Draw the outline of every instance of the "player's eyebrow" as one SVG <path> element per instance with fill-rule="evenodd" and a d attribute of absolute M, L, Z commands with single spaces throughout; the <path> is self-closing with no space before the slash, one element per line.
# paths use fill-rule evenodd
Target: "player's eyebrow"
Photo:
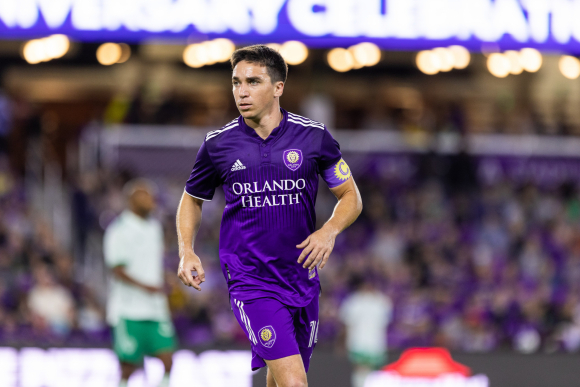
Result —
<path fill-rule="evenodd" d="M 262 79 L 262 77 L 256 76 L 254 77 L 250 77 L 246 78 L 247 83 L 248 82 L 257 81 L 261 81 Z M 236 81 L 240 82 L 241 81 L 239 77 L 235 76 L 233 78 L 232 76 L 232 81 Z"/>

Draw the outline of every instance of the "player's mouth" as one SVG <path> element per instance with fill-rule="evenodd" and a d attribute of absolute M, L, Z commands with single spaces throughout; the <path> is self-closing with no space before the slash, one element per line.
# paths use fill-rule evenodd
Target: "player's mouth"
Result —
<path fill-rule="evenodd" d="M 252 105 L 253 104 L 247 103 L 241 103 L 238 105 L 240 109 L 245 110 L 249 109 Z"/>

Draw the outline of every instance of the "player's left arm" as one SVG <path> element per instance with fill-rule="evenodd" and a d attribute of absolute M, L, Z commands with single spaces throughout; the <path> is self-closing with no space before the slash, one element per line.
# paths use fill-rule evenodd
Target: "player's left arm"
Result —
<path fill-rule="evenodd" d="M 353 223 L 359 216 L 363 208 L 361 196 L 357 186 L 352 176 L 348 180 L 339 186 L 330 189 L 333 194 L 337 197 L 338 201 L 332 215 L 322 228 L 312 234 L 296 247 L 303 250 L 298 259 L 298 263 L 301 263 L 308 257 L 302 266 L 311 270 L 319 264 L 320 270 L 324 267 L 334 247 L 336 236 Z"/>

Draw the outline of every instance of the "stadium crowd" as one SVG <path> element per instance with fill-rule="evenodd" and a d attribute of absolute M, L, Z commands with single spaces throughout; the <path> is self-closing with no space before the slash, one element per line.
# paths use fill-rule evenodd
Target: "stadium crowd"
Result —
<path fill-rule="evenodd" d="M 87 343 L 100 343 L 108 337 L 108 331 L 104 321 L 103 309 L 95 292 L 78 281 L 75 271 L 75 262 L 71 251 L 67 251 L 57 240 L 52 229 L 43 216 L 30 205 L 30 195 L 22 181 L 14 178 L 7 167 L 7 163 L 1 163 L 0 175 L 0 341 L 3 345 L 58 344 L 76 345 Z"/>
<path fill-rule="evenodd" d="M 564 109 L 569 104 L 569 100 L 562 100 L 552 117 L 541 116 L 533 105 L 520 104 L 516 106 L 511 100 L 501 100 L 485 105 L 485 118 L 482 117 L 482 107 L 469 101 L 461 101 L 451 96 L 445 99 L 435 97 L 412 88 L 394 89 L 385 95 L 368 95 L 364 98 L 353 100 L 343 100 L 340 95 L 324 94 L 296 95 L 291 93 L 285 100 L 285 107 L 290 111 L 297 111 L 306 116 L 325 123 L 332 128 L 356 130 L 389 130 L 412 134 L 416 133 L 461 132 L 554 135 L 576 135 L 580 133 L 578 125 Z M 161 96 L 156 99 L 147 98 L 147 93 L 141 92 L 130 98 L 114 97 L 108 104 L 103 117 L 104 122 L 111 124 L 148 125 L 177 125 L 199 127 L 216 127 L 222 125 L 224 116 L 234 116 L 238 114 L 233 101 L 224 98 L 224 92 L 187 98 L 173 93 Z"/>
<path fill-rule="evenodd" d="M 485 352 L 497 350 L 540 351 L 580 351 L 580 197 L 575 183 L 566 183 L 557 188 L 543 188 L 538 185 L 503 182 L 485 186 L 473 178 L 475 165 L 466 168 L 441 174 L 424 167 L 414 180 L 404 182 L 361 175 L 356 177 L 366 206 L 358 221 L 339 238 L 329 264 L 321 273 L 322 290 L 319 345 L 341 349 L 344 330 L 339 320 L 338 308 L 352 290 L 353 279 L 362 277 L 390 297 L 395 308 L 388 330 L 389 349 L 436 345 L 469 352 Z M 81 177 L 69 187 L 73 209 L 75 249 L 69 252 L 58 243 L 51 228 L 30 203 L 30 196 L 19 179 L 14 177 L 4 162 L 0 169 L 0 345 L 50 344 L 107 346 L 111 341 L 104 317 L 103 291 L 86 285 L 78 274 L 87 239 L 93 236 L 100 238 L 105 227 L 123 207 L 122 186 L 131 176 L 101 170 Z M 178 261 L 174 216 L 184 182 L 160 181 L 159 206 L 156 213 L 165 226 L 167 290 L 175 324 L 182 346 L 230 346 L 248 342 L 229 308 L 227 291 L 218 260 L 219 227 L 224 197 L 219 195 L 204 207 L 204 219 L 196 244 L 196 251 L 202 258 L 207 277 L 202 292 L 195 292 L 181 284 L 175 274 Z M 336 199 L 321 185 L 317 209 L 320 224 L 331 212 Z"/>

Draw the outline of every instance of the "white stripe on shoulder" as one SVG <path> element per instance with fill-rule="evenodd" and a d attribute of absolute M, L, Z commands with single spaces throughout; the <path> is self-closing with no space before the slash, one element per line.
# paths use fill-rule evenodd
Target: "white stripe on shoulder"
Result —
<path fill-rule="evenodd" d="M 207 133 L 207 135 L 209 135 L 231 126 L 233 124 L 237 123 L 238 119 L 235 119 L 233 120 L 219 129 L 213 130 Z"/>
<path fill-rule="evenodd" d="M 227 129 L 235 126 L 239 124 L 236 122 L 231 122 L 233 123 L 229 123 L 223 127 L 219 129 L 218 129 L 208 132 L 208 136 L 209 135 L 219 132 L 224 131 L 222 130 Z"/>
<path fill-rule="evenodd" d="M 236 123 L 225 127 L 219 130 L 217 130 L 210 132 L 206 135 L 206 141 L 212 138 L 217 136 L 222 133 L 226 131 L 236 127 L 240 125 L 237 123 Z"/>
<path fill-rule="evenodd" d="M 288 115 L 293 117 L 296 118 L 308 121 L 314 121 L 306 117 L 290 112 L 288 112 Z"/>
<path fill-rule="evenodd" d="M 236 118 L 223 126 L 219 129 L 214 130 L 207 133 L 210 134 L 216 132 L 232 125 L 238 123 L 238 118 Z"/>
<path fill-rule="evenodd" d="M 301 125 L 305 127 L 314 127 L 325 131 L 324 126 L 322 126 L 314 124 L 306 123 L 288 118 L 288 121 L 297 124 Z"/>
<path fill-rule="evenodd" d="M 324 128 L 324 124 L 304 118 L 297 118 L 293 116 L 289 116 L 288 119 L 294 121 L 298 121 L 304 124 L 305 125 L 319 127 Z"/>
<path fill-rule="evenodd" d="M 289 112 L 288 117 L 305 122 L 305 123 L 309 123 L 313 122 L 313 121 L 307 118 L 300 116 L 295 115 Z"/>
<path fill-rule="evenodd" d="M 323 126 L 325 125 L 320 122 L 315 121 L 302 116 L 297 115 L 293 113 L 288 113 L 288 116 L 293 119 L 304 122 L 305 123 L 318 125 Z"/>
<path fill-rule="evenodd" d="M 238 126 L 239 125 L 233 125 L 233 126 L 218 130 L 212 132 L 207 134 L 206 136 L 206 140 L 208 140 L 228 130 Z"/>

